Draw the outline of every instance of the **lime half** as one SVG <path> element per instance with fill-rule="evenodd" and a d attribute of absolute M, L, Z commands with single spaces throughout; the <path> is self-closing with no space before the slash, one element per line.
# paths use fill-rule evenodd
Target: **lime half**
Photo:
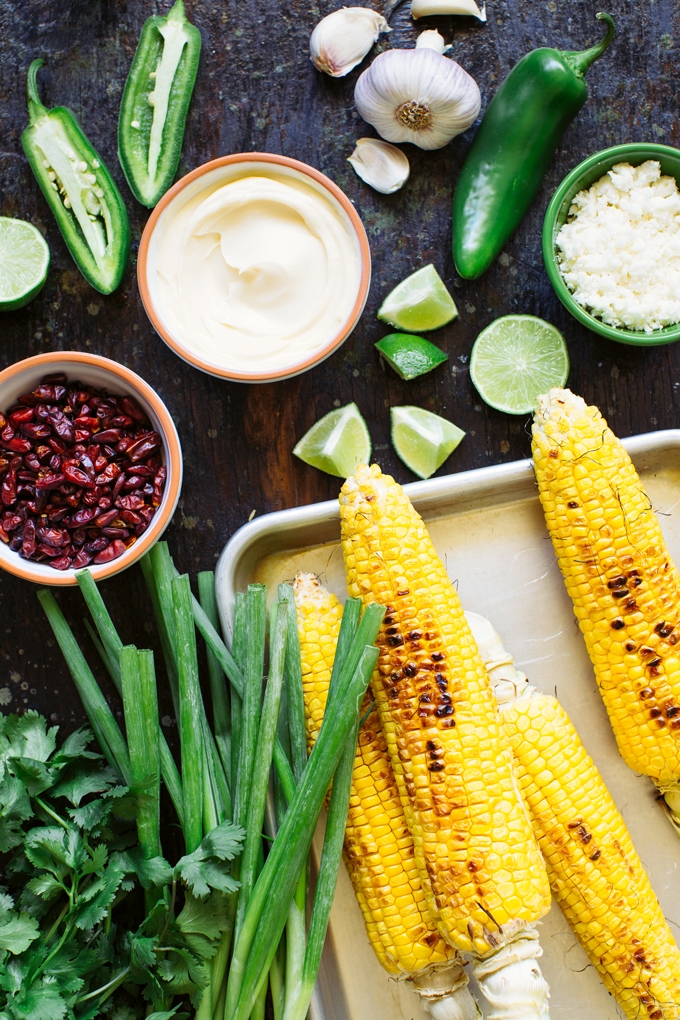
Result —
<path fill-rule="evenodd" d="M 426 373 L 448 360 L 448 356 L 428 340 L 422 337 L 401 333 L 395 333 L 385 337 L 375 345 L 387 362 L 402 379 L 409 380 Z"/>
<path fill-rule="evenodd" d="M 493 408 L 511 414 L 526 414 L 535 411 L 539 396 L 553 387 L 563 387 L 569 372 L 569 359 L 563 336 L 554 326 L 537 317 L 526 315 L 507 315 L 494 321 L 480 333 L 472 349 L 470 364 L 470 376 L 475 387 L 484 401 Z"/>
<path fill-rule="evenodd" d="M 47 276 L 50 259 L 49 248 L 41 233 L 29 222 L 14 218 L 0 217 L 0 310 L 11 310 L 20 308 L 34 298 L 42 288 Z"/>
<path fill-rule="evenodd" d="M 410 275 L 393 289 L 383 303 L 378 312 L 378 318 L 400 329 L 418 332 L 433 330 L 443 326 L 459 315 L 454 301 L 433 265 L 428 265 Z"/>
<path fill-rule="evenodd" d="M 423 479 L 428 478 L 439 468 L 464 437 L 465 432 L 449 421 L 433 413 L 415 406 L 391 407 L 391 433 L 393 445 L 400 458 L 413 472 Z"/>
<path fill-rule="evenodd" d="M 294 448 L 293 453 L 303 461 L 329 474 L 345 478 L 353 474 L 358 464 L 369 464 L 371 453 L 371 441 L 365 421 L 355 403 L 351 403 L 343 407 L 335 409 L 315 423 Z"/>

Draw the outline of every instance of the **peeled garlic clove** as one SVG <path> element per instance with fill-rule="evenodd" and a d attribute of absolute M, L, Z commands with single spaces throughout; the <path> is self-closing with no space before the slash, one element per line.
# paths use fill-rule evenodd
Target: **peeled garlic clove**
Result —
<path fill-rule="evenodd" d="M 397 147 L 379 139 L 365 138 L 358 140 L 354 151 L 348 159 L 361 179 L 382 194 L 391 194 L 400 189 L 409 177 L 410 167 L 407 156 Z"/>
<path fill-rule="evenodd" d="M 416 42 L 416 49 L 421 48 L 429 48 L 442 55 L 446 52 L 452 49 L 452 45 L 446 45 L 444 39 L 437 30 L 427 30 L 420 33 Z"/>
<path fill-rule="evenodd" d="M 485 3 L 480 10 L 474 0 L 411 0 L 411 16 L 415 19 L 425 16 L 450 14 L 457 15 L 465 15 L 477 17 L 480 21 L 487 22 Z"/>
<path fill-rule="evenodd" d="M 411 142 L 424 149 L 437 149 L 447 144 L 452 138 L 466 130 L 476 119 L 482 103 L 477 83 L 458 64 L 426 45 L 413 49 L 394 49 L 379 54 L 356 82 L 354 97 L 357 110 L 366 121 L 374 126 L 381 136 L 392 143 Z"/>
<path fill-rule="evenodd" d="M 311 59 L 316 68 L 334 77 L 344 76 L 363 60 L 381 33 L 390 32 L 390 28 L 384 17 L 375 11 L 362 7 L 342 8 L 328 15 L 317 24 L 310 39 L 310 51 Z"/>

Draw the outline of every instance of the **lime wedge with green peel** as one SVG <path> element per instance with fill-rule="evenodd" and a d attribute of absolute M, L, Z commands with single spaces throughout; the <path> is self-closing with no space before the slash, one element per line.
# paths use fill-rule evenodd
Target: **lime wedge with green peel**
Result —
<path fill-rule="evenodd" d="M 443 326 L 459 315 L 454 301 L 433 265 L 428 265 L 412 274 L 395 287 L 386 298 L 378 312 L 378 318 L 400 329 L 418 332 L 433 330 Z"/>
<path fill-rule="evenodd" d="M 359 464 L 369 464 L 372 446 L 366 423 L 355 403 L 351 403 L 343 407 L 335 409 L 316 422 L 294 448 L 293 453 L 304 462 L 329 474 L 344 478 L 352 475 Z"/>
<path fill-rule="evenodd" d="M 529 414 L 537 407 L 539 397 L 553 387 L 563 387 L 569 374 L 569 357 L 563 336 L 554 326 L 537 317 L 529 315 L 507 315 L 494 321 L 480 333 L 472 349 L 470 364 L 470 374 L 473 384 L 484 401 L 493 408 L 511 414 Z"/>
<path fill-rule="evenodd" d="M 395 333 L 385 337 L 375 345 L 383 357 L 394 370 L 402 379 L 409 380 L 426 373 L 448 360 L 447 355 L 425 338 L 409 334 Z"/>
<path fill-rule="evenodd" d="M 465 432 L 448 420 L 424 409 L 414 406 L 391 407 L 391 433 L 393 445 L 398 455 L 410 470 L 423 479 L 428 478 L 439 468 L 464 437 Z"/>
<path fill-rule="evenodd" d="M 49 248 L 41 233 L 30 222 L 7 217 L 0 217 L 0 311 L 6 311 L 20 308 L 34 298 L 43 287 L 48 273 L 50 258 Z"/>

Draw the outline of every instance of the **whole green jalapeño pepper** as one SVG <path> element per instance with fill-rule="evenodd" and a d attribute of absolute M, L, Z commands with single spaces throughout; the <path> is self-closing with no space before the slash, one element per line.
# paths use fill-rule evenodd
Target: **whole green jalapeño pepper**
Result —
<path fill-rule="evenodd" d="M 146 20 L 126 83 L 121 104 L 118 131 L 118 147 L 119 159 L 131 190 L 141 204 L 153 208 L 172 183 L 180 158 L 186 118 L 198 67 L 201 45 L 200 31 L 186 19 L 183 0 L 177 0 L 166 17 L 152 16 Z"/>
<path fill-rule="evenodd" d="M 74 114 L 64 106 L 47 110 L 40 101 L 37 89 L 37 71 L 45 63 L 41 58 L 31 62 L 28 73 L 28 107 L 30 120 L 22 135 L 22 146 L 40 187 L 57 221 L 58 226 L 76 264 L 84 276 L 95 289 L 104 294 L 113 292 L 120 283 L 128 258 L 130 247 L 130 232 L 128 214 L 119 191 L 108 169 L 82 130 Z"/>
<path fill-rule="evenodd" d="M 601 43 L 583 52 L 567 52 L 549 48 L 539 48 L 527 54 L 517 63 L 501 86 L 487 109 L 462 168 L 455 190 L 453 204 L 453 256 L 460 277 L 471 279 L 478 277 L 488 269 L 519 224 L 538 191 L 551 159 L 565 130 L 585 102 L 588 92 L 584 76 L 589 67 L 610 45 L 616 31 L 613 20 L 608 14 L 598 13 L 597 18 L 607 21 L 607 34 Z"/>

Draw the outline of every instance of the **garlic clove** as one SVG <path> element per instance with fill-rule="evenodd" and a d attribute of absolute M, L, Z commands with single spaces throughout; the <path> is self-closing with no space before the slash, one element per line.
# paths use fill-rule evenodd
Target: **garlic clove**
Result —
<path fill-rule="evenodd" d="M 425 16 L 436 15 L 444 15 L 448 14 L 473 16 L 485 23 L 487 19 L 485 3 L 480 9 L 474 0 L 411 0 L 411 16 L 415 19 Z"/>
<path fill-rule="evenodd" d="M 377 191 L 383 194 L 392 194 L 403 186 L 410 174 L 410 166 L 407 156 L 395 146 L 379 139 L 363 138 L 357 141 L 355 149 L 348 159 L 359 177 Z"/>
<path fill-rule="evenodd" d="M 420 33 L 416 42 L 416 49 L 421 48 L 429 48 L 434 50 L 441 55 L 452 49 L 452 45 L 446 45 L 444 39 L 437 30 L 427 30 Z"/>
<path fill-rule="evenodd" d="M 424 149 L 438 149 L 471 126 L 479 113 L 481 98 L 477 84 L 457 63 L 426 46 L 414 49 L 393 49 L 379 54 L 361 75 L 356 83 L 354 97 L 357 110 L 368 123 L 372 124 L 383 138 L 394 143 L 411 142 Z"/>
<path fill-rule="evenodd" d="M 316 68 L 334 77 L 340 77 L 345 75 L 364 59 L 381 33 L 390 32 L 390 28 L 384 17 L 375 11 L 362 7 L 350 7 L 340 9 L 323 18 L 316 26 L 310 38 L 310 51 L 311 59 Z"/>

